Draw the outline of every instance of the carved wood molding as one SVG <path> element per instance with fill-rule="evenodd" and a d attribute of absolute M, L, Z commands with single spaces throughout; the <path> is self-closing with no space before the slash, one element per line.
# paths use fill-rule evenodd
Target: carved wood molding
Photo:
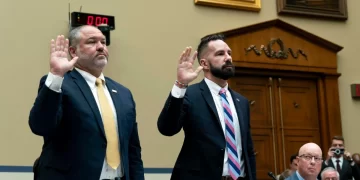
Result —
<path fill-rule="evenodd" d="M 275 39 L 271 39 L 267 45 L 261 45 L 259 51 L 256 47 L 256 45 L 251 45 L 247 48 L 245 48 L 245 55 L 247 55 L 250 51 L 254 51 L 256 55 L 260 56 L 261 54 L 262 56 L 262 51 L 268 57 L 274 59 L 274 58 L 279 59 L 288 59 L 289 53 L 293 58 L 297 59 L 299 56 L 299 54 L 305 57 L 306 61 L 307 60 L 307 56 L 303 50 L 299 49 L 298 50 L 294 52 L 295 51 L 291 48 L 286 48 L 283 42 L 280 38 L 273 38 Z M 272 48 L 275 43 L 276 43 L 280 46 L 280 50 L 278 51 L 274 51 Z"/>

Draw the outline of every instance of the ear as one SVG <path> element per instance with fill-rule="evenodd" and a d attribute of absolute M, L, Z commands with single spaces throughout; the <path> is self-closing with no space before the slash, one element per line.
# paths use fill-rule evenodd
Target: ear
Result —
<path fill-rule="evenodd" d="M 72 46 L 70 46 L 69 49 L 69 53 L 72 58 L 77 56 L 76 53 L 76 48 Z"/>
<path fill-rule="evenodd" d="M 209 64 L 206 60 L 207 59 L 200 59 L 200 64 L 203 68 L 204 69 L 210 69 Z"/>

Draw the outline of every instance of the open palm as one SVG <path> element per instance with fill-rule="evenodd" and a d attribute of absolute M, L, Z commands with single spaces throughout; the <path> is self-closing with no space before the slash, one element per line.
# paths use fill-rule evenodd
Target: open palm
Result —
<path fill-rule="evenodd" d="M 204 68 L 201 66 L 194 70 L 193 68 L 193 64 L 196 58 L 197 54 L 196 50 L 195 53 L 191 56 L 190 57 L 192 47 L 187 47 L 180 57 L 179 62 L 177 69 L 177 75 L 178 81 L 184 84 L 188 84 L 195 79 L 196 79 L 199 74 L 199 72 Z"/>
<path fill-rule="evenodd" d="M 62 76 L 68 71 L 72 69 L 78 58 L 79 57 L 74 57 L 73 59 L 69 61 L 67 57 L 68 53 L 69 41 L 68 39 L 65 39 L 63 35 L 58 35 L 56 40 L 55 42 L 52 38 L 51 43 L 51 47 L 50 70 L 53 74 L 57 75 Z"/>

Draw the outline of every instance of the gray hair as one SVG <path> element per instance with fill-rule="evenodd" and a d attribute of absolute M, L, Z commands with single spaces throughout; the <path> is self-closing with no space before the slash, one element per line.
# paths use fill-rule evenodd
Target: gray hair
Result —
<path fill-rule="evenodd" d="M 81 31 L 83 27 L 88 26 L 86 25 L 84 26 L 79 26 L 71 29 L 68 36 L 69 42 L 69 46 L 76 47 L 78 44 L 80 40 L 80 31 Z"/>
<path fill-rule="evenodd" d="M 336 172 L 338 178 L 340 178 L 340 176 L 337 170 L 332 167 L 328 167 L 324 169 L 323 170 L 321 173 L 321 179 L 325 179 L 324 176 L 325 173 L 327 172 L 331 172 L 332 171 Z"/>

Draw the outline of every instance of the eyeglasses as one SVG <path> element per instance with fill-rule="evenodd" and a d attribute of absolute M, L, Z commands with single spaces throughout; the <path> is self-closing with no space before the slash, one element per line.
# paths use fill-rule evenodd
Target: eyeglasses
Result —
<path fill-rule="evenodd" d="M 306 160 L 307 161 L 311 161 L 314 157 L 314 161 L 318 163 L 322 161 L 322 159 L 323 158 L 309 155 L 301 155 L 298 157 L 300 157 Z"/>

